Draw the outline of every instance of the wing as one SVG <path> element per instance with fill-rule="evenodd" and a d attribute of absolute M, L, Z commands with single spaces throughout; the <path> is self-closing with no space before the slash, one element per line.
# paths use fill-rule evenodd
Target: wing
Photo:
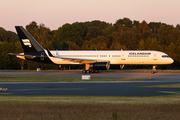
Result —
<path fill-rule="evenodd" d="M 63 59 L 64 61 L 73 62 L 78 62 L 80 64 L 87 64 L 99 62 L 108 62 L 108 60 L 100 60 L 92 59 L 88 59 L 74 58 L 65 58 L 61 57 L 60 59 Z"/>
<path fill-rule="evenodd" d="M 90 59 L 76 58 L 69 58 L 61 57 L 58 52 L 57 50 L 56 52 L 56 56 L 54 56 L 52 57 L 56 57 L 65 61 L 72 62 L 76 62 L 80 64 L 89 64 L 99 62 L 107 62 L 110 60 L 102 60 Z M 47 48 L 47 53 L 48 51 L 49 56 L 53 56 L 52 55 L 53 54 L 49 54 L 49 53 L 51 53 Z"/>
<path fill-rule="evenodd" d="M 63 59 L 63 61 L 73 62 L 77 62 L 81 64 L 93 63 L 97 61 L 95 60 L 90 59 L 86 59 L 74 58 L 64 58 L 62 57 L 59 59 Z"/>

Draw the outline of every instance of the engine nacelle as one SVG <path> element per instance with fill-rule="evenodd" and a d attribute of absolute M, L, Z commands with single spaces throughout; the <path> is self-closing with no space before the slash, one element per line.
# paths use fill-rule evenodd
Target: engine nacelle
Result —
<path fill-rule="evenodd" d="M 110 66 L 110 63 L 108 62 L 95 62 L 97 63 L 93 63 L 91 68 L 97 70 L 109 70 Z"/>

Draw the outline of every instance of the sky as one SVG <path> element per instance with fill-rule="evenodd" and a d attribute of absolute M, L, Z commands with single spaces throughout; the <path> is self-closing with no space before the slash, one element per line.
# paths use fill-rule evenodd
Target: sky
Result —
<path fill-rule="evenodd" d="M 0 0 L 0 26 L 7 30 L 15 31 L 14 26 L 25 26 L 29 24 L 33 21 L 35 21 L 39 24 L 43 23 L 47 27 L 51 29 L 51 30 L 55 30 L 67 23 L 82 22 L 97 20 L 103 21 L 114 24 L 118 19 L 123 19 L 124 17 L 141 22 L 144 20 L 148 23 L 151 22 L 160 22 L 175 26 L 180 23 L 180 0 Z"/>

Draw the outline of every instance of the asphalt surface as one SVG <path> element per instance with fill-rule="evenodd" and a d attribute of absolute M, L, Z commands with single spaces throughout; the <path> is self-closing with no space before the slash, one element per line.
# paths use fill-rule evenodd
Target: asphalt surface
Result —
<path fill-rule="evenodd" d="M 0 92 L 0 95 L 64 95 L 64 96 L 68 95 L 93 96 L 159 96 L 164 95 L 175 94 L 180 93 L 180 89 L 178 88 L 134 88 L 132 87 L 141 86 L 160 85 L 169 84 L 173 84 L 180 83 L 180 73 L 159 73 L 155 74 L 147 73 L 129 73 L 131 72 L 124 73 L 104 72 L 106 73 L 91 74 L 90 73 L 91 77 L 101 77 L 134 78 L 148 78 L 152 77 L 150 81 L 110 81 L 104 82 L 106 81 L 95 82 L 91 81 L 73 82 L 2 82 L 0 83 L 0 87 L 7 88 L 8 88 L 8 91 L 4 92 Z M 80 72 L 0 72 L 0 76 L 2 74 L 23 75 L 27 75 L 59 76 L 80 76 L 83 74 Z"/>

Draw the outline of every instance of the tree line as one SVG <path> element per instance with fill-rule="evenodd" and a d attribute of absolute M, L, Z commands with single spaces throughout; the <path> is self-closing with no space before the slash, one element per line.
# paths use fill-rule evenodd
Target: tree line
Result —
<path fill-rule="evenodd" d="M 153 22 L 147 23 L 145 20 L 141 22 L 135 20 L 133 21 L 128 18 L 124 18 L 118 20 L 113 24 L 102 21 L 96 20 L 89 22 L 76 22 L 71 24 L 67 23 L 60 27 L 56 30 L 51 30 L 43 24 L 38 24 L 34 21 L 27 25 L 26 24 L 26 28 L 31 35 L 44 47 L 42 48 L 48 48 L 52 50 L 94 50 L 94 46 L 98 50 L 156 50 L 161 51 L 166 53 L 176 61 L 171 65 L 166 66 L 162 66 L 161 68 L 168 69 L 179 69 L 180 67 L 180 26 L 178 23 L 174 28 L 174 26 L 159 22 Z M 23 52 L 18 36 L 15 32 L 7 31 L 4 28 L 0 27 L 0 51 L 1 49 L 0 56 L 0 69 L 35 69 L 40 66 L 43 69 L 58 69 L 58 67 L 53 65 L 46 65 L 29 61 L 25 61 L 17 58 L 14 56 L 9 56 L 8 53 L 19 53 Z M 129 66 L 126 68 L 142 68 L 142 66 Z M 144 68 L 148 68 L 147 66 Z"/>

